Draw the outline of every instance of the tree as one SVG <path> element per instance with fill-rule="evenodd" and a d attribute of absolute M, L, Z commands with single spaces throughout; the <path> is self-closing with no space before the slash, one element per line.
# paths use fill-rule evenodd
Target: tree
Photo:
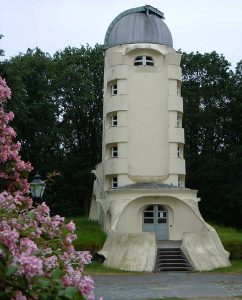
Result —
<path fill-rule="evenodd" d="M 53 101 L 52 82 L 51 59 L 49 55 L 42 52 L 40 49 L 36 48 L 35 50 L 28 49 L 27 53 L 19 55 L 5 62 L 4 67 L 4 74 L 12 88 L 13 92 L 12 96 L 13 100 L 8 105 L 8 109 L 11 109 L 16 115 L 13 125 L 19 137 L 22 147 L 22 157 L 27 160 L 32 162 L 33 166 L 38 170 L 44 173 L 55 167 L 60 155 L 59 148 L 59 140 L 57 131 L 58 121 L 58 109 Z"/>
<path fill-rule="evenodd" d="M 14 100 L 8 106 L 16 115 L 13 125 L 22 144 L 22 158 L 31 161 L 35 169 L 44 174 L 54 171 L 59 171 L 60 175 L 53 186 L 48 189 L 44 196 L 46 201 L 55 212 L 70 215 L 88 213 L 91 196 L 93 178 L 90 172 L 100 160 L 101 155 L 102 109 L 103 63 L 103 48 L 97 45 L 95 47 L 67 48 L 55 54 L 53 59 L 39 49 L 32 50 L 28 49 L 26 54 L 19 55 L 2 64 L 2 73 L 7 79 L 12 87 Z"/>
<path fill-rule="evenodd" d="M 236 101 L 234 75 L 230 68 L 230 64 L 222 55 L 218 55 L 216 52 L 201 54 L 197 52 L 188 54 L 184 53 L 182 57 L 183 81 L 183 87 L 182 92 L 184 100 L 184 122 L 186 141 L 185 153 L 187 165 L 187 183 L 188 187 L 198 189 L 202 200 L 200 207 L 204 216 L 210 220 L 218 223 L 229 224 L 236 226 L 242 226 L 237 218 L 232 221 L 228 215 L 232 214 L 235 207 L 232 210 L 233 203 L 237 203 L 237 207 L 240 211 L 242 202 L 239 204 L 238 199 L 233 201 L 229 200 L 228 196 L 232 186 L 231 178 L 229 172 L 231 161 L 231 153 L 233 145 L 231 137 L 236 131 L 232 124 L 234 116 L 233 107 Z"/>
<path fill-rule="evenodd" d="M 228 178 L 227 183 L 225 186 L 226 193 L 225 200 L 225 220 L 226 224 L 242 228 L 241 218 L 242 212 L 242 187 L 241 183 L 242 179 L 242 60 L 237 65 L 234 76 L 233 93 L 233 97 L 229 109 L 230 121 L 227 128 L 228 132 L 229 132 L 228 141 L 229 146 L 227 150 L 228 151 L 226 164 L 227 166 L 227 176 Z"/>
<path fill-rule="evenodd" d="M 61 119 L 60 131 L 62 138 L 62 142 L 61 146 L 64 152 L 64 158 L 62 168 L 62 173 L 65 184 L 59 187 L 59 192 L 65 196 L 65 208 L 68 202 L 73 209 L 69 208 L 71 214 L 83 212 L 88 213 L 92 189 L 93 179 L 91 171 L 101 158 L 102 115 L 103 96 L 102 92 L 103 86 L 103 50 L 101 46 L 97 45 L 93 48 L 88 46 L 83 46 L 79 49 L 69 47 L 59 52 L 54 55 L 54 64 L 55 76 L 54 80 L 55 100 L 59 107 Z"/>

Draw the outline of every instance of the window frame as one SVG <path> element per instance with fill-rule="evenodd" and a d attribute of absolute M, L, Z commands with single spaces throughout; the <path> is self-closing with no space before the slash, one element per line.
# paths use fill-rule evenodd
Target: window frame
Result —
<path fill-rule="evenodd" d="M 177 96 L 181 97 L 181 81 L 177 81 Z"/>
<path fill-rule="evenodd" d="M 179 113 L 177 113 L 177 128 L 182 128 L 182 115 Z"/>
<path fill-rule="evenodd" d="M 118 94 L 118 90 L 117 83 L 113 83 L 115 84 L 111 84 L 111 95 L 114 96 Z"/>
<path fill-rule="evenodd" d="M 117 188 L 118 186 L 118 177 L 117 176 L 113 176 L 112 178 L 111 176 L 110 184 L 110 188 L 113 189 Z"/>
<path fill-rule="evenodd" d="M 118 125 L 118 121 L 117 114 L 113 115 L 110 116 L 110 121 L 111 127 L 117 127 Z"/>
<path fill-rule="evenodd" d="M 183 185 L 182 178 L 179 174 L 178 176 L 178 187 L 182 187 Z"/>
<path fill-rule="evenodd" d="M 179 144 L 177 146 L 177 157 L 179 158 L 183 158 L 183 145 Z"/>
<path fill-rule="evenodd" d="M 116 145 L 112 146 L 110 150 L 111 154 L 111 158 L 118 158 L 118 147 L 119 146 Z"/>
<path fill-rule="evenodd" d="M 147 55 L 142 55 L 135 57 L 134 62 L 134 66 L 154 66 L 154 61 L 152 57 Z"/>

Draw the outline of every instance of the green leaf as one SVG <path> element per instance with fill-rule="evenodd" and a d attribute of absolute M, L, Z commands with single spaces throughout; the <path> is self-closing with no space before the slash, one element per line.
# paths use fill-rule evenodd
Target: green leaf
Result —
<path fill-rule="evenodd" d="M 46 278 L 42 277 L 41 277 L 39 278 L 38 278 L 37 282 L 39 282 L 37 283 L 43 287 L 47 287 L 50 286 L 50 280 Z"/>
<path fill-rule="evenodd" d="M 59 279 L 62 275 L 62 273 L 60 269 L 58 268 L 54 269 L 51 273 L 51 278 L 54 279 Z"/>
<path fill-rule="evenodd" d="M 26 230 L 30 233 L 35 232 L 36 228 L 32 227 L 30 227 Z"/>
<path fill-rule="evenodd" d="M 76 288 L 77 287 L 68 287 L 59 291 L 58 292 L 58 296 L 62 297 L 61 298 L 61 299 L 65 298 L 63 299 L 78 300 L 84 300 L 84 297 L 80 294 Z"/>
<path fill-rule="evenodd" d="M 7 266 L 6 269 L 5 273 L 7 277 L 9 277 L 15 273 L 17 271 L 18 267 L 13 265 L 9 265 L 11 266 Z"/>
<path fill-rule="evenodd" d="M 35 218 L 35 214 L 33 210 L 32 210 L 28 212 L 27 215 L 28 218 L 33 220 Z"/>
<path fill-rule="evenodd" d="M 73 298 L 78 292 L 76 288 L 74 287 L 67 287 L 65 290 L 65 296 L 69 298 L 69 299 L 73 299 Z"/>

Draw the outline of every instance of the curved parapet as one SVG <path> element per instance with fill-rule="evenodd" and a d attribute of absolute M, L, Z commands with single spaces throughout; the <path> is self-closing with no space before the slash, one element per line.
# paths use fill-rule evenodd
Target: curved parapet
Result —
<path fill-rule="evenodd" d="M 150 233 L 126 233 L 110 231 L 102 250 L 98 253 L 106 258 L 104 264 L 105 266 L 128 271 L 142 271 L 151 272 L 154 270 L 157 248 L 154 234 Z"/>
<path fill-rule="evenodd" d="M 181 248 L 184 253 L 192 265 L 194 270 L 201 271 L 211 270 L 213 269 L 230 266 L 229 257 L 229 252 L 225 251 L 221 242 L 215 230 L 214 229 L 209 231 L 194 233 L 184 233 L 184 235 Z"/>

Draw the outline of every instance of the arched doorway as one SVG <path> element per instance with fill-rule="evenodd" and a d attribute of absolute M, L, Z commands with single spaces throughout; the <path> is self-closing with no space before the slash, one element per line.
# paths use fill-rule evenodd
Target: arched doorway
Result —
<path fill-rule="evenodd" d="M 157 240 L 168 240 L 168 214 L 167 210 L 164 206 L 160 205 L 150 205 L 144 209 L 143 214 L 143 232 L 155 232 L 156 241 Z"/>

